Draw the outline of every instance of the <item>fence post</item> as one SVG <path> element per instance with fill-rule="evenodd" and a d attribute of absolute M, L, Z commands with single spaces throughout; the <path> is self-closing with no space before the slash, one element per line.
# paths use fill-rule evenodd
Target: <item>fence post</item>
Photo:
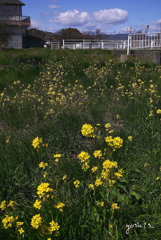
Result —
<path fill-rule="evenodd" d="M 65 46 L 64 45 L 64 38 L 63 41 L 63 50 Z"/>
<path fill-rule="evenodd" d="M 129 55 L 130 42 L 131 36 L 128 35 L 128 44 L 127 51 L 127 55 Z"/>
<path fill-rule="evenodd" d="M 104 49 L 104 44 L 102 39 L 102 41 L 101 48 Z"/>

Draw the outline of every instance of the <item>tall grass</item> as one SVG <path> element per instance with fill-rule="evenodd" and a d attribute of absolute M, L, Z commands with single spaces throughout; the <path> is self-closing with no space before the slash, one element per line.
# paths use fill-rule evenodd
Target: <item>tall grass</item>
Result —
<path fill-rule="evenodd" d="M 61 50 L 39 49 L 34 48 L 27 50 L 10 50 L 6 52 L 1 52 L 0 89 L 0 169 L 0 239 L 24 239 L 28 240 L 47 239 L 61 239 L 66 240 L 81 239 L 160 239 L 161 235 L 160 224 L 161 219 L 160 194 L 161 160 L 160 154 L 161 136 L 160 122 L 161 118 L 161 90 L 160 86 L 161 68 L 154 64 L 137 62 L 137 59 L 129 59 L 123 63 L 108 51 L 98 50 Z"/>

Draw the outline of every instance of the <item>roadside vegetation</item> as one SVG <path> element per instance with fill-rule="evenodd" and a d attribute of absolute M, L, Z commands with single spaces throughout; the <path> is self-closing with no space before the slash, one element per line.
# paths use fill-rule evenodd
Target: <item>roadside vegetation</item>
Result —
<path fill-rule="evenodd" d="M 0 52 L 0 193 L 0 239 L 9 240 L 15 239 L 36 240 L 98 240 L 152 239 L 157 240 L 161 238 L 161 190 L 161 99 L 161 67 L 149 62 L 141 63 L 132 57 L 123 63 L 109 51 L 101 50 L 54 50 L 38 48 L 32 48 L 27 50 L 10 50 Z"/>

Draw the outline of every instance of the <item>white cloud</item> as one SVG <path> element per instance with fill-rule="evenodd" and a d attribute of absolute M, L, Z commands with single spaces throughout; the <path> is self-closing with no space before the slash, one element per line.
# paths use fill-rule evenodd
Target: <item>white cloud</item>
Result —
<path fill-rule="evenodd" d="M 108 10 L 106 9 L 93 12 L 94 13 L 90 16 L 92 16 L 96 22 L 99 22 L 107 24 L 122 23 L 126 21 L 127 21 L 128 13 L 126 10 L 121 10 L 123 9 L 114 8 L 116 9 L 110 9 Z"/>
<path fill-rule="evenodd" d="M 37 20 L 32 20 L 31 18 L 31 28 L 37 28 L 38 29 L 42 27 L 42 24 L 41 23 L 36 21 Z"/>
<path fill-rule="evenodd" d="M 68 10 L 68 11 L 64 13 L 60 13 L 60 14 L 61 15 L 54 17 L 53 21 L 63 25 L 66 26 L 78 26 L 83 25 L 89 21 L 90 19 L 90 18 L 87 12 L 80 12 L 77 10 Z"/>
<path fill-rule="evenodd" d="M 49 5 L 48 8 L 51 9 L 57 9 L 62 7 L 59 5 Z"/>
<path fill-rule="evenodd" d="M 82 27 L 86 25 L 89 26 L 94 26 L 98 24 L 119 24 L 123 23 L 127 21 L 128 13 L 126 10 L 115 8 L 116 9 L 111 9 L 107 10 L 107 9 L 96 11 L 91 14 L 88 14 L 88 12 L 81 12 L 77 10 L 68 10 L 67 12 L 61 13 L 57 16 L 56 16 L 52 19 L 50 19 L 50 22 L 54 22 L 60 24 L 64 26 L 82 26 Z"/>

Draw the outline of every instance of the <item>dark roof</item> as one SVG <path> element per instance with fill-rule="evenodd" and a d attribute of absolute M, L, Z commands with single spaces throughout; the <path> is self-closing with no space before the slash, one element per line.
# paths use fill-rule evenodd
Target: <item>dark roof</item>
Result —
<path fill-rule="evenodd" d="M 19 0 L 0 0 L 0 4 L 15 4 L 13 5 L 17 4 L 16 5 L 19 3 L 21 5 L 26 5 L 24 3 Z"/>

